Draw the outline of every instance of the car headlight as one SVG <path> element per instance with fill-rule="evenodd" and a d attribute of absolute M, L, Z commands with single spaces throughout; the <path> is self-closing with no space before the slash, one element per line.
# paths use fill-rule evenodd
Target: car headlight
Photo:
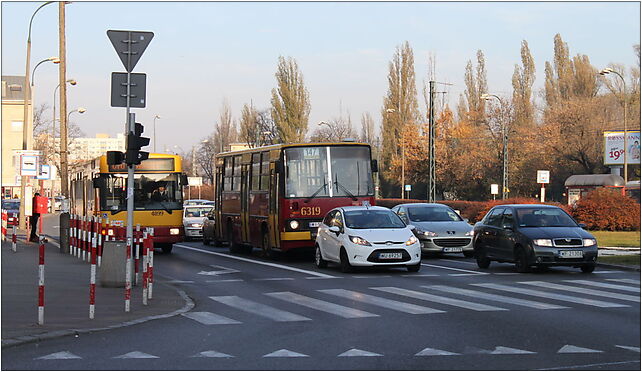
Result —
<path fill-rule="evenodd" d="M 592 246 L 597 244 L 597 243 L 596 239 L 583 239 L 583 246 Z"/>
<path fill-rule="evenodd" d="M 371 244 L 366 240 L 358 236 L 349 236 L 350 241 L 355 244 L 360 245 L 367 246 L 371 246 Z"/>
<path fill-rule="evenodd" d="M 413 234 L 405 243 L 406 246 L 409 246 L 415 244 L 417 241 L 417 239 Z"/>
<path fill-rule="evenodd" d="M 170 228 L 170 235 L 178 235 L 180 233 L 180 229 L 176 228 Z"/>
<path fill-rule="evenodd" d="M 470 231 L 464 234 L 467 236 L 474 236 L 474 230 L 470 230 Z"/>
<path fill-rule="evenodd" d="M 438 234 L 434 232 L 430 231 L 426 231 L 418 229 L 416 230 L 418 235 L 422 235 L 428 237 L 434 237 L 438 236 Z"/>
<path fill-rule="evenodd" d="M 200 228 L 204 225 L 197 223 L 194 223 L 190 224 L 190 227 Z"/>
<path fill-rule="evenodd" d="M 532 242 L 536 245 L 541 246 L 552 247 L 553 245 L 552 240 L 550 239 L 536 239 Z"/>
<path fill-rule="evenodd" d="M 299 222 L 295 220 L 291 220 L 289 225 L 292 230 L 296 230 L 299 226 Z"/>

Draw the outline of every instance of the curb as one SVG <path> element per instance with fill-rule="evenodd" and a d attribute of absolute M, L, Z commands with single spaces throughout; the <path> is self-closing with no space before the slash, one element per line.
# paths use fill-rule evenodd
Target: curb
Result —
<path fill-rule="evenodd" d="M 170 284 L 159 282 L 161 284 L 176 290 L 185 302 L 185 305 L 180 309 L 164 314 L 155 315 L 128 321 L 105 327 L 97 328 L 72 329 L 53 331 L 31 336 L 23 336 L 7 339 L 2 339 L 1 349 L 13 347 L 25 344 L 58 338 L 67 336 L 84 334 L 115 329 L 135 325 L 154 320 L 167 318 L 179 315 L 187 312 L 194 308 L 195 304 L 193 300 L 182 290 Z M 48 243 L 59 247 L 59 243 L 51 238 Z M 157 276 L 165 278 L 162 274 Z"/>
<path fill-rule="evenodd" d="M 623 270 L 640 272 L 641 270 L 639 266 L 624 265 L 612 264 L 603 263 L 597 262 L 597 266 L 607 268 Z"/>

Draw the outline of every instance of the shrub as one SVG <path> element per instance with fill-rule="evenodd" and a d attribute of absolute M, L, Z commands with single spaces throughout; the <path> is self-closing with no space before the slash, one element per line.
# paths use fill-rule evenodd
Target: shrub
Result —
<path fill-rule="evenodd" d="M 627 196 L 622 195 L 620 190 L 605 188 L 599 188 L 592 191 L 580 199 L 571 210 L 572 216 L 579 222 L 586 224 L 588 229 L 595 230 L 606 230 L 610 231 L 623 230 L 640 230 L 640 204 L 631 198 Z"/>

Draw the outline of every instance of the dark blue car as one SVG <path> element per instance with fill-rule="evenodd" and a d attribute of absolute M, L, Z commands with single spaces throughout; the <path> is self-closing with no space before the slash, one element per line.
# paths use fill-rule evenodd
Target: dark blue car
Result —
<path fill-rule="evenodd" d="M 561 208 L 553 206 L 529 204 L 525 205 L 500 205 L 491 209 L 482 220 L 474 226 L 474 249 L 477 263 L 480 268 L 488 268 L 491 261 L 504 262 L 514 262 L 518 272 L 528 272 L 534 266 L 542 267 L 551 266 L 568 266 L 579 267 L 584 273 L 591 273 L 595 268 L 598 253 L 597 240 Z"/>

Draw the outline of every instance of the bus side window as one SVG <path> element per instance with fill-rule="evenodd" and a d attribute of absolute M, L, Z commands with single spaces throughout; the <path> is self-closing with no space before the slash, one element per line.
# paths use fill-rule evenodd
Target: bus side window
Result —
<path fill-rule="evenodd" d="M 261 159 L 260 182 L 260 190 L 267 191 L 269 188 L 268 183 L 269 185 L 270 169 L 269 167 L 270 163 L 269 156 L 269 152 L 261 152 Z"/>
<path fill-rule="evenodd" d="M 260 178 L 261 166 L 261 154 L 259 153 L 252 154 L 251 175 L 250 180 L 251 178 L 251 190 L 255 191 L 260 189 L 260 182 L 261 176 Z"/>

